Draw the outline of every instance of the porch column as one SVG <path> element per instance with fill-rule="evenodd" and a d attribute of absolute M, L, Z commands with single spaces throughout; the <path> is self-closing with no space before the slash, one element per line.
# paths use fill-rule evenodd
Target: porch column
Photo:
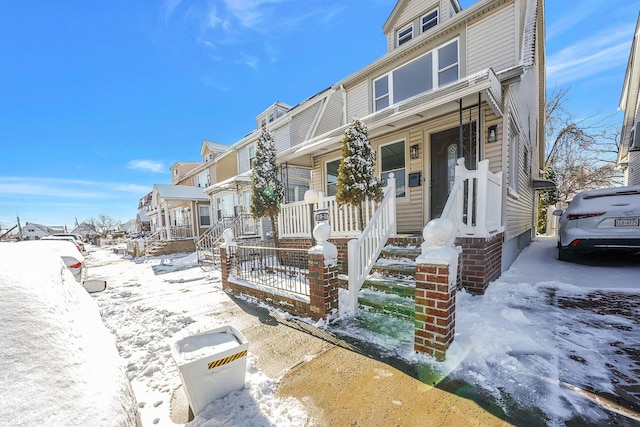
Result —
<path fill-rule="evenodd" d="M 168 201 L 164 200 L 164 208 L 165 224 L 167 236 L 168 241 L 172 240 L 171 231 L 170 217 L 169 212 L 169 208 Z"/>
<path fill-rule="evenodd" d="M 321 223 L 314 228 L 313 235 L 318 244 L 309 249 L 308 254 L 310 309 L 310 315 L 315 320 L 323 319 L 327 320 L 338 312 L 338 273 L 337 262 L 338 254 L 336 246 L 327 241 L 331 233 L 331 227 L 325 223 Z"/>
<path fill-rule="evenodd" d="M 458 252 L 450 243 L 455 230 L 453 222 L 447 219 L 440 218 L 431 221 L 426 225 L 423 232 L 424 242 L 422 246 L 422 253 L 416 260 L 415 317 L 414 350 L 428 354 L 439 360 L 445 360 L 446 351 L 454 338 L 455 322 L 455 308 L 458 262 Z"/>
<path fill-rule="evenodd" d="M 234 235 L 232 229 L 225 229 L 223 232 L 223 236 L 224 242 L 220 246 L 220 253 L 222 284 L 223 290 L 227 290 L 230 289 L 228 280 L 231 270 L 231 252 L 233 251 L 232 247 L 237 247 L 237 243 L 233 241 Z"/>

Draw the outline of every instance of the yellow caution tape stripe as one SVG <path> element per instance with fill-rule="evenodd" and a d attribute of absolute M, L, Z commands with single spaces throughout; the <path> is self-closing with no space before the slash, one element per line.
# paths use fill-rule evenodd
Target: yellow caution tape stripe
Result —
<path fill-rule="evenodd" d="M 235 354 L 219 360 L 212 362 L 208 364 L 208 369 L 212 369 L 232 362 L 239 358 L 247 356 L 247 350 L 243 351 Z"/>

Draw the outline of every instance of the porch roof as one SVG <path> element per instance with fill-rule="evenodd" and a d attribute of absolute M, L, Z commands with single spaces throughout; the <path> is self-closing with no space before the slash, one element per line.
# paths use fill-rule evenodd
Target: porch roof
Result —
<path fill-rule="evenodd" d="M 500 80 L 492 69 L 488 69 L 466 77 L 442 88 L 413 97 L 382 110 L 361 118 L 367 126 L 370 138 L 379 136 L 391 131 L 425 121 L 430 118 L 457 111 L 461 106 L 459 102 L 462 101 L 462 106 L 475 105 L 478 101 L 478 94 L 482 98 L 498 117 L 503 117 L 502 104 L 502 93 Z M 281 152 L 278 156 L 278 161 L 282 163 L 286 162 L 290 165 L 309 168 L 313 166 L 313 157 L 339 149 L 341 145 L 344 132 L 350 124 L 348 124 Z"/>
<path fill-rule="evenodd" d="M 208 195 L 204 193 L 203 188 L 199 187 L 178 185 L 154 184 L 154 193 L 156 193 L 160 199 L 169 200 L 203 201 L 210 201 Z"/>
<path fill-rule="evenodd" d="M 248 170 L 231 178 L 221 181 L 210 186 L 205 189 L 206 193 L 211 194 L 219 193 L 223 191 L 234 190 L 239 186 L 243 186 L 247 184 L 251 183 L 251 175 L 252 171 Z"/>

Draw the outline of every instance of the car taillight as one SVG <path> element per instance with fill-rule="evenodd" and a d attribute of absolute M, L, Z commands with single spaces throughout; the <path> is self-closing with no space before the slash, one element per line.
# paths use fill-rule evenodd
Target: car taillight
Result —
<path fill-rule="evenodd" d="M 69 268 L 80 268 L 82 267 L 82 263 L 80 262 L 74 264 L 69 266 Z"/>
<path fill-rule="evenodd" d="M 594 213 L 584 213 L 568 214 L 567 217 L 568 220 L 580 219 L 601 216 L 605 214 L 605 212 L 596 212 Z"/>

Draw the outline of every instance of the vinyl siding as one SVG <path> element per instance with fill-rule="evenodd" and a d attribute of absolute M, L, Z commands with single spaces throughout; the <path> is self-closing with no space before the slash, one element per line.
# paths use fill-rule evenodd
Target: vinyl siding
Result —
<path fill-rule="evenodd" d="M 628 166 L 628 185 L 640 185 L 640 152 L 636 151 L 630 151 L 628 154 L 629 163 Z"/>
<path fill-rule="evenodd" d="M 274 140 L 274 144 L 278 153 L 290 147 L 291 146 L 290 131 L 290 124 L 285 125 L 280 127 L 276 129 L 272 132 L 272 136 Z"/>
<path fill-rule="evenodd" d="M 219 158 L 214 169 L 216 173 L 211 175 L 212 184 L 223 181 L 237 175 L 238 171 L 237 166 L 237 155 L 235 151 L 234 151 L 221 158 Z"/>
<path fill-rule="evenodd" d="M 343 114 L 344 108 L 342 91 L 337 90 L 330 95 L 327 99 L 327 103 L 323 113 L 318 123 L 314 136 L 318 136 L 344 125 Z"/>
<path fill-rule="evenodd" d="M 322 103 L 318 102 L 307 108 L 294 116 L 290 124 L 290 136 L 291 146 L 296 145 L 304 141 L 308 138 L 308 134 L 316 119 L 317 115 Z"/>
<path fill-rule="evenodd" d="M 485 106 L 482 113 L 483 117 L 484 125 L 481 131 L 484 132 L 482 136 L 483 144 L 482 157 L 489 160 L 489 168 L 492 173 L 496 173 L 502 171 L 503 161 L 502 148 L 503 150 L 503 137 L 504 127 L 502 118 L 496 117 L 492 110 L 489 107 Z M 492 125 L 497 125 L 497 141 L 493 143 L 487 143 L 487 128 Z"/>
<path fill-rule="evenodd" d="M 505 236 L 507 240 L 514 238 L 530 230 L 533 226 L 534 198 L 534 192 L 531 185 L 532 173 L 537 164 L 533 148 L 535 144 L 537 125 L 529 120 L 529 112 L 535 116 L 537 109 L 537 87 L 534 81 L 534 72 L 530 70 L 524 74 L 520 83 L 512 86 L 507 99 L 507 104 L 511 117 L 519 131 L 519 138 L 520 148 L 518 152 L 517 166 L 518 170 L 511 170 L 511 146 L 505 150 L 506 157 L 505 161 L 507 172 L 505 179 L 506 202 L 506 225 Z M 518 188 L 515 192 L 509 186 L 509 177 L 515 173 L 518 177 Z M 507 132 L 507 141 L 511 142 L 511 126 L 506 122 L 504 126 Z M 525 165 L 525 152 L 528 152 L 528 160 Z"/>
<path fill-rule="evenodd" d="M 511 4 L 493 13 L 489 17 L 469 26 L 467 30 L 467 74 L 472 74 L 491 67 L 496 71 L 502 70 L 518 64 L 519 60 L 517 53 L 515 6 Z"/>
<path fill-rule="evenodd" d="M 369 101 L 369 85 L 368 80 L 364 80 L 347 90 L 347 121 L 350 122 L 355 117 L 361 118 L 367 116 L 371 111 L 371 104 Z"/>
<path fill-rule="evenodd" d="M 249 154 L 248 149 L 249 145 L 246 145 L 238 150 L 238 172 L 239 174 L 247 171 L 250 169 L 249 164 Z"/>

